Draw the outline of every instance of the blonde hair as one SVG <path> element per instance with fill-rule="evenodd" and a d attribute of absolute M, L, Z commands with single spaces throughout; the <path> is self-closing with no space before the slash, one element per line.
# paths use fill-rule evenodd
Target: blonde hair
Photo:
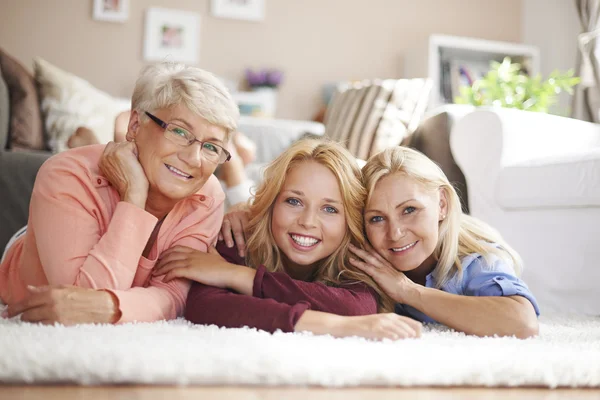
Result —
<path fill-rule="evenodd" d="M 281 155 L 268 165 L 264 173 L 263 179 L 255 194 L 253 202 L 249 209 L 249 218 L 246 262 L 253 268 L 263 264 L 271 272 L 285 272 L 281 252 L 274 241 L 271 225 L 274 205 L 289 171 L 296 166 L 304 162 L 313 161 L 328 168 L 335 176 L 339 185 L 346 218 L 347 229 L 341 244 L 334 252 L 323 260 L 313 273 L 312 280 L 330 285 L 338 285 L 344 282 L 358 281 L 366 283 L 379 294 L 380 309 L 392 310 L 393 303 L 374 282 L 370 277 L 357 269 L 350 266 L 348 246 L 351 243 L 358 247 L 363 247 L 365 243 L 362 211 L 366 197 L 366 191 L 362 183 L 360 170 L 354 157 L 340 144 L 326 139 L 302 139 L 293 144 Z"/>
<path fill-rule="evenodd" d="M 212 124 L 224 128 L 226 132 L 226 140 L 228 140 L 232 132 L 236 130 L 239 117 L 239 109 L 223 83 L 212 74 L 204 70 L 178 63 L 168 62 L 164 62 L 147 66 L 142 69 L 136 82 L 132 98 L 132 110 L 138 111 L 141 121 L 146 119 L 145 111 L 153 112 L 159 109 L 182 105 L 186 106 L 190 111 L 202 117 Z"/>
<path fill-rule="evenodd" d="M 362 169 L 364 184 L 368 191 L 367 203 L 372 197 L 376 184 L 385 176 L 396 173 L 401 173 L 419 183 L 427 190 L 435 191 L 440 190 L 445 193 L 447 201 L 447 211 L 446 216 L 440 223 L 437 246 L 434 251 L 434 256 L 437 261 L 437 266 L 433 273 L 436 279 L 438 288 L 442 287 L 455 273 L 462 274 L 461 258 L 474 253 L 478 253 L 490 261 L 489 256 L 494 255 L 504 260 L 513 266 L 515 273 L 520 274 L 522 267 L 521 257 L 508 245 L 497 231 L 482 221 L 463 213 L 458 195 L 439 166 L 420 152 L 403 146 L 398 146 L 383 151 L 370 158 Z"/>

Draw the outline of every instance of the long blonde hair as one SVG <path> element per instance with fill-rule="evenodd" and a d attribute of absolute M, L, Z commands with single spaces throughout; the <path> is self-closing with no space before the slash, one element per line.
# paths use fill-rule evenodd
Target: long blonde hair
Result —
<path fill-rule="evenodd" d="M 357 269 L 350 266 L 348 246 L 351 243 L 358 247 L 363 247 L 365 243 L 362 212 L 366 196 L 366 190 L 362 183 L 361 172 L 355 159 L 344 147 L 337 143 L 326 139 L 302 139 L 292 145 L 265 169 L 262 182 L 257 189 L 252 203 L 249 208 L 249 218 L 246 263 L 253 268 L 263 264 L 267 270 L 274 272 L 285 272 L 280 250 L 275 243 L 271 227 L 274 205 L 289 171 L 302 162 L 313 161 L 328 168 L 335 176 L 339 185 L 346 218 L 347 229 L 341 244 L 331 255 L 325 258 L 313 273 L 313 281 L 333 285 L 355 281 L 365 282 L 379 294 L 380 309 L 390 310 L 393 303 L 374 282 L 370 277 Z"/>
<path fill-rule="evenodd" d="M 508 245 L 497 231 L 482 221 L 463 213 L 458 195 L 439 166 L 420 152 L 403 146 L 397 146 L 383 151 L 370 158 L 362 169 L 364 184 L 368 191 L 367 202 L 372 198 L 376 184 L 385 176 L 396 173 L 401 173 L 421 184 L 427 190 L 435 191 L 440 190 L 444 192 L 447 200 L 447 215 L 440 223 L 437 246 L 434 251 L 434 256 L 437 261 L 437 266 L 433 273 L 439 289 L 457 273 L 462 274 L 461 258 L 473 253 L 477 253 L 490 260 L 489 255 L 495 255 L 513 266 L 515 273 L 520 274 L 522 267 L 522 261 L 519 255 Z"/>

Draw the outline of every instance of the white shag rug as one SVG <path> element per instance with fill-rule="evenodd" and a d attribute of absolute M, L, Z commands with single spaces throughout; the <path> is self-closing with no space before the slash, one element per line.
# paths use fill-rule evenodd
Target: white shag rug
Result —
<path fill-rule="evenodd" d="M 73 383 L 86 385 L 134 383 L 138 384 L 185 385 L 312 385 L 329 387 L 380 386 L 499 386 L 600 387 L 600 318 L 577 316 L 554 316 L 540 318 L 540 337 L 526 340 L 511 338 L 477 338 L 454 332 L 439 326 L 427 326 L 421 339 L 377 342 L 356 338 L 337 339 L 327 336 L 304 334 L 268 333 L 251 329 L 220 329 L 215 326 L 195 326 L 183 320 L 115 326 L 105 325 L 85 325 L 74 327 L 34 325 L 0 318 L 0 383 Z"/>

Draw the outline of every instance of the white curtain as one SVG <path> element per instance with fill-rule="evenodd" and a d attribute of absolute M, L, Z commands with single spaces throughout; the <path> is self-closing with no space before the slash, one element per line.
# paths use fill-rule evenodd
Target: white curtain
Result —
<path fill-rule="evenodd" d="M 600 33 L 599 26 L 600 10 L 600 0 L 575 0 L 575 5 L 577 9 L 580 21 L 582 34 L 578 38 L 580 51 L 577 58 L 577 75 L 583 79 L 576 89 L 573 97 L 571 115 L 574 118 L 589 121 L 600 122 L 600 65 L 596 53 L 597 40 Z"/>

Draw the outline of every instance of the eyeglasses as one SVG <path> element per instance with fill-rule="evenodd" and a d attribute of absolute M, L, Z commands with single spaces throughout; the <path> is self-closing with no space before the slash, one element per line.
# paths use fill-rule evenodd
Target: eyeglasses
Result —
<path fill-rule="evenodd" d="M 203 157 L 207 160 L 218 164 L 222 164 L 230 160 L 231 156 L 229 152 L 219 145 L 211 142 L 197 140 L 193 134 L 184 128 L 174 124 L 165 122 L 148 112 L 144 112 L 151 120 L 164 129 L 164 136 L 170 141 L 180 146 L 185 147 L 189 146 L 196 142 L 200 143 Z"/>

